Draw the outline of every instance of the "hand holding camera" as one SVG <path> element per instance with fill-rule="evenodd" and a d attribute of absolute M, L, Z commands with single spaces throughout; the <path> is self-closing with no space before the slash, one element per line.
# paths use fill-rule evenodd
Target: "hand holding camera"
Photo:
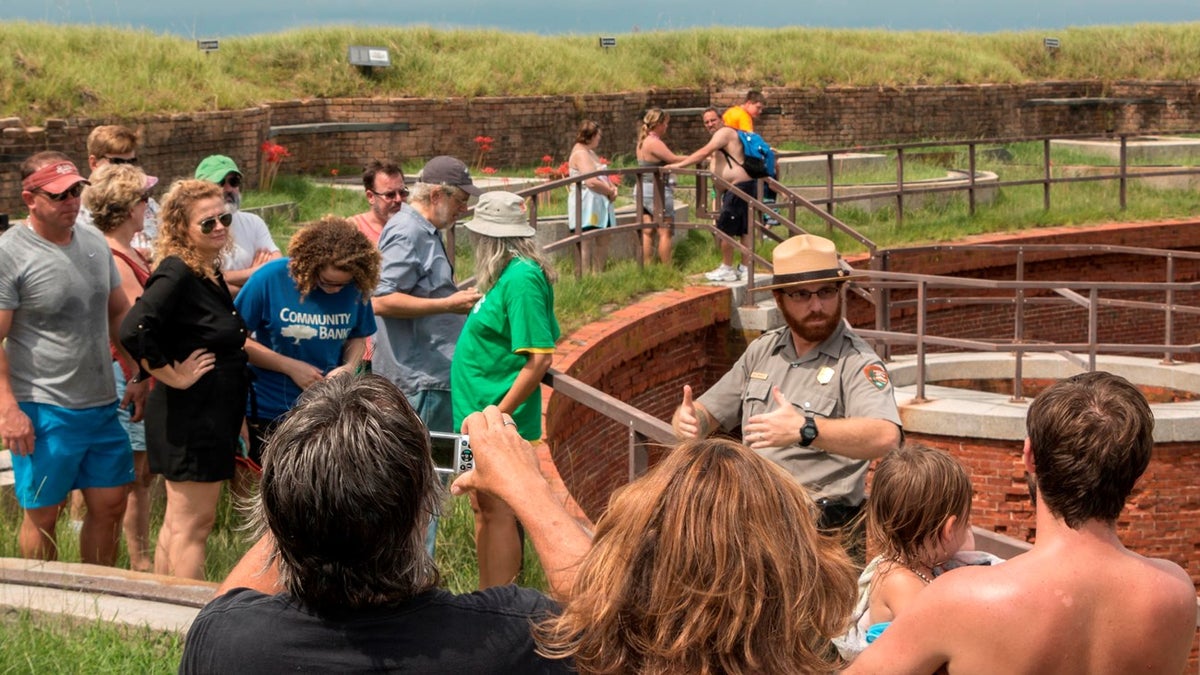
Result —
<path fill-rule="evenodd" d="M 479 491 L 498 497 L 511 505 L 512 501 L 545 481 L 541 474 L 537 455 L 531 444 L 520 437 L 513 422 L 495 406 L 490 406 L 483 411 L 468 416 L 463 425 L 464 437 L 468 436 L 475 469 L 459 477 L 451 487 L 452 494 L 460 495 L 468 491 Z"/>

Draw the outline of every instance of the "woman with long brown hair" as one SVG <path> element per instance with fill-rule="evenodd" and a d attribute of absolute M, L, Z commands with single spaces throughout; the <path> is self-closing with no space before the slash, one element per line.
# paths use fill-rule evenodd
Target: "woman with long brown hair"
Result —
<path fill-rule="evenodd" d="M 236 445 L 243 422 L 248 381 L 245 329 L 220 270 L 219 257 L 231 240 L 228 229 L 233 219 L 225 205 L 221 186 L 202 180 L 176 180 L 162 203 L 160 230 L 156 245 L 158 264 L 143 293 L 121 325 L 121 341 L 158 382 L 147 404 L 146 424 L 150 469 L 166 479 L 167 505 L 154 556 L 156 573 L 204 579 L 207 537 L 213 526 L 222 481 L 233 477 Z"/>
<path fill-rule="evenodd" d="M 573 232 L 586 232 L 592 230 L 609 228 L 616 226 L 614 202 L 618 194 L 618 187 L 610 182 L 608 176 L 595 176 L 579 183 L 574 183 L 569 187 L 567 207 L 569 228 Z M 607 169 L 607 165 L 601 160 L 596 151 L 601 139 L 601 130 L 598 124 L 591 120 L 584 120 L 580 126 L 569 159 L 569 175 L 573 177 Z M 582 264 L 584 273 L 602 273 L 605 267 L 609 242 L 605 235 L 582 241 L 581 250 Z"/>
<path fill-rule="evenodd" d="M 453 492 L 482 491 L 506 502 L 518 516 L 539 554 L 551 588 L 564 604 L 561 614 L 536 625 L 534 634 L 543 655 L 572 659 L 580 673 L 808 673 L 833 671 L 840 665 L 829 641 L 845 631 L 856 597 L 856 570 L 837 536 L 817 529 L 817 508 L 804 487 L 780 467 L 745 446 L 726 439 L 685 440 L 643 477 L 615 492 L 590 541 L 541 474 L 536 451 L 520 439 L 501 409 L 490 407 L 467 418 L 462 430 L 470 435 L 476 469 L 455 481 Z"/>

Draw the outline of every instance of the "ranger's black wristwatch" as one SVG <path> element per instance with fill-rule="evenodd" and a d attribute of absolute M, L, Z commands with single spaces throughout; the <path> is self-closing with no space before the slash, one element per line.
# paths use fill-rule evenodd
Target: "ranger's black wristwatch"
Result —
<path fill-rule="evenodd" d="M 815 422 L 814 413 L 810 410 L 806 410 L 805 413 L 806 420 L 804 425 L 800 429 L 800 438 L 799 445 L 802 447 L 808 447 L 819 437 L 819 432 Z"/>

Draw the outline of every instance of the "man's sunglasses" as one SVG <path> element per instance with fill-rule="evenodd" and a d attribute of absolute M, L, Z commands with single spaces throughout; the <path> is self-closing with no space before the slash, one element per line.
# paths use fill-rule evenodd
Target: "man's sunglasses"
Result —
<path fill-rule="evenodd" d="M 61 202 L 70 199 L 75 199 L 80 197 L 85 187 L 85 183 L 79 182 L 60 193 L 52 193 L 44 191 L 38 191 L 38 193 L 44 195 L 50 200 L 56 202 Z"/>
<path fill-rule="evenodd" d="M 103 158 L 111 164 L 116 165 L 121 165 L 125 164 L 136 165 L 139 163 L 138 157 L 126 158 L 110 156 Z"/>
<path fill-rule="evenodd" d="M 204 219 L 199 222 L 200 231 L 204 234 L 209 234 L 216 228 L 218 221 L 226 228 L 230 227 L 233 217 L 232 213 L 223 213 L 217 216 L 212 216 Z"/>
<path fill-rule="evenodd" d="M 373 190 L 369 191 L 376 196 L 384 199 L 388 201 L 395 201 L 399 199 L 404 199 L 408 198 L 410 191 L 406 188 L 400 188 L 400 189 L 387 192 L 381 192 Z"/>
<path fill-rule="evenodd" d="M 218 184 L 223 187 L 227 186 L 234 188 L 240 188 L 241 184 L 241 176 L 235 173 L 231 173 L 224 178 L 225 179 Z"/>
<path fill-rule="evenodd" d="M 839 292 L 838 286 L 824 286 L 815 290 L 799 289 L 789 289 L 782 292 L 793 300 L 800 301 L 808 301 L 811 297 L 815 295 L 821 300 L 829 300 L 836 296 Z"/>

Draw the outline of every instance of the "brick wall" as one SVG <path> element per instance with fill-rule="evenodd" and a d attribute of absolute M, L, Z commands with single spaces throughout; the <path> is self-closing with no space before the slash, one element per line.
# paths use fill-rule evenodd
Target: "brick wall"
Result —
<path fill-rule="evenodd" d="M 141 131 L 144 144 L 139 154 L 144 169 L 160 178 L 162 191 L 177 177 L 190 177 L 201 158 L 211 154 L 227 154 L 233 158 L 252 183 L 257 181 L 259 146 L 270 123 L 270 107 L 263 106 L 245 110 L 150 116 L 135 120 L 103 119 L 49 120 L 45 127 L 26 127 L 16 118 L 0 119 L 0 213 L 24 214 L 20 198 L 20 163 L 29 156 L 43 150 L 59 150 L 71 157 L 83 173 L 88 173 L 86 139 L 95 126 L 109 124 L 124 124 Z"/>
<path fill-rule="evenodd" d="M 497 167 L 537 165 L 547 153 L 559 163 L 565 159 L 581 119 L 595 119 L 605 131 L 599 152 L 606 156 L 633 155 L 640 116 L 647 107 L 685 108 L 739 104 L 743 91 L 655 90 L 641 92 L 531 97 L 328 99 L 277 102 L 246 110 L 148 116 L 122 120 L 83 119 L 49 120 L 45 127 L 27 128 L 16 117 L 0 121 L 0 212 L 20 213 L 18 165 L 23 158 L 41 149 L 63 150 L 83 164 L 86 134 L 98 124 L 121 123 L 145 129 L 144 165 L 167 182 L 189 172 L 204 155 L 220 152 L 235 157 L 253 183 L 257 173 L 258 149 L 271 126 L 319 123 L 409 123 L 410 132 L 281 133 L 276 139 L 292 152 L 283 169 L 325 176 L 334 167 L 355 168 L 371 158 L 413 159 L 449 153 L 470 161 L 476 149 L 472 139 L 481 134 L 496 139 L 487 163 Z M 782 114 L 764 116 L 757 127 L 771 142 L 798 141 L 833 147 L 893 141 L 1200 128 L 1200 84 L 1188 82 L 1083 82 L 1049 82 L 1013 85 L 965 85 L 918 87 L 838 87 L 766 90 L 772 107 L 780 107 Z M 708 140 L 698 115 L 675 117 L 667 140 L 675 151 L 693 150 Z M 1034 105 L 1033 99 L 1079 99 L 1085 97 L 1107 97 L 1127 102 Z"/>
<path fill-rule="evenodd" d="M 731 293 L 724 287 L 693 287 L 682 290 L 658 293 L 580 330 L 558 346 L 554 367 L 656 417 L 668 420 L 680 400 L 683 384 L 690 384 L 699 392 L 712 385 L 732 364 L 744 347 L 730 328 Z M 560 394 L 551 392 L 546 405 L 545 429 L 552 456 L 563 481 L 589 518 L 595 521 L 606 506 L 611 492 L 628 482 L 628 431 L 617 423 Z M 652 448 L 649 455 L 651 465 L 661 457 L 662 448 Z"/>
<path fill-rule="evenodd" d="M 1016 235 L 1004 234 L 973 237 L 963 243 L 1006 243 L 1120 246 L 1200 251 L 1200 221 L 1188 220 L 1149 224 L 1112 224 L 1081 228 L 1049 228 Z M 1075 253 L 1026 251 L 1023 277 L 1030 281 L 1041 280 L 1167 282 L 1166 258 L 1097 251 Z M 998 280 L 1015 280 L 1016 251 L 956 251 L 949 249 L 895 249 L 887 252 L 887 268 L 891 271 L 971 277 Z M 1014 332 L 1012 305 L 950 305 L 927 302 L 927 331 L 932 335 L 987 339 L 1012 339 Z M 1103 343 L 1159 344 L 1165 341 L 1165 315 L 1160 311 L 1129 308 L 1105 307 L 1098 312 L 1098 340 Z M 1028 341 L 1087 342 L 1087 312 L 1083 307 L 1061 303 L 1053 305 L 1031 305 L 1025 309 L 1023 338 Z M 1178 313 L 1172 315 L 1173 343 L 1188 344 L 1200 338 L 1200 317 Z M 1200 260 L 1175 260 L 1173 278 L 1176 283 L 1200 281 Z M 928 297 L 983 296 L 1012 299 L 1013 291 L 959 290 L 931 290 Z M 916 311 L 911 305 L 891 312 L 892 330 L 915 331 Z M 1164 302 L 1165 293 L 1121 292 L 1104 291 L 1101 298 Z M 874 321 L 874 308 L 863 301 L 854 301 L 849 308 L 850 321 L 858 325 Z M 1200 307 L 1200 293 L 1176 292 L 1175 303 Z M 892 291 L 892 301 L 913 300 L 915 292 Z M 1200 360 L 1200 355 L 1178 355 L 1180 360 Z M 858 257 L 850 263 L 866 267 L 867 262 Z M 1056 297 L 1051 291 L 1029 296 Z M 912 349 L 896 348 L 895 353 L 907 353 Z"/>

